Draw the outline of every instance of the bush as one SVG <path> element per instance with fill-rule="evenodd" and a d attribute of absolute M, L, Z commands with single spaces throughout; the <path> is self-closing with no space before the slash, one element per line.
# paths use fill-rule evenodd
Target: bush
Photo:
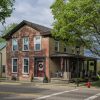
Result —
<path fill-rule="evenodd" d="M 98 71 L 99 76 L 100 75 L 100 71 Z"/>
<path fill-rule="evenodd" d="M 16 81 L 17 79 L 17 77 L 16 76 L 12 76 L 12 79 L 10 79 Z"/>
<path fill-rule="evenodd" d="M 48 83 L 48 79 L 46 75 L 45 74 L 43 81 L 43 83 Z"/>
<path fill-rule="evenodd" d="M 96 76 L 93 76 L 91 77 L 92 81 L 98 81 L 100 79 Z"/>

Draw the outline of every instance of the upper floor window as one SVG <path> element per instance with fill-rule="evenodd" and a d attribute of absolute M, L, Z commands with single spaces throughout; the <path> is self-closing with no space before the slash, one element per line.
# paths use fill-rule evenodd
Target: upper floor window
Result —
<path fill-rule="evenodd" d="M 34 50 L 36 51 L 40 51 L 41 49 L 41 36 L 35 36 L 34 39 Z"/>
<path fill-rule="evenodd" d="M 64 47 L 64 51 L 66 54 L 67 50 L 67 47 Z"/>
<path fill-rule="evenodd" d="M 23 40 L 23 50 L 25 51 L 29 50 L 29 38 L 28 37 L 24 37 Z"/>
<path fill-rule="evenodd" d="M 24 74 L 28 74 L 29 72 L 29 58 L 24 58 L 23 61 L 23 72 Z"/>
<path fill-rule="evenodd" d="M 13 58 L 12 61 L 12 71 L 13 73 L 17 73 L 18 60 L 17 58 Z"/>
<path fill-rule="evenodd" d="M 13 39 L 12 40 L 12 50 L 14 51 L 18 50 L 18 42 L 16 38 L 15 38 Z"/>
<path fill-rule="evenodd" d="M 58 52 L 59 52 L 59 41 L 55 41 L 55 51 Z"/>

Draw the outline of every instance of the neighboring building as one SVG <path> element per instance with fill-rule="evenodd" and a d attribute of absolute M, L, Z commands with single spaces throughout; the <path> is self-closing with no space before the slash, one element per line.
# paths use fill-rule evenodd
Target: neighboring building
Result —
<path fill-rule="evenodd" d="M 84 55 L 89 57 L 93 57 L 98 58 L 97 63 L 97 72 L 99 72 L 100 70 L 100 57 L 92 53 L 89 49 L 85 49 L 84 51 Z M 91 66 L 90 64 L 89 66 Z"/>
<path fill-rule="evenodd" d="M 6 42 L 1 42 L 0 45 L 0 77 L 6 77 Z"/>
<path fill-rule="evenodd" d="M 81 73 L 84 69 L 87 73 L 89 69 L 88 65 L 89 61 L 90 60 L 94 61 L 94 72 L 96 76 L 96 60 L 95 58 L 87 57 L 83 56 L 84 52 L 84 50 L 81 46 L 80 51 L 80 55 L 76 55 L 75 48 L 76 47 L 68 47 L 70 46 L 65 47 L 62 42 L 59 41 L 53 38 L 50 31 L 51 31 L 51 29 L 43 26 L 26 21 L 23 21 L 13 29 L 7 34 L 2 38 L 5 38 L 7 41 L 7 48 L 6 46 L 7 54 L 7 74 L 10 79 L 14 78 L 12 77 L 16 77 L 20 80 L 30 80 L 32 76 L 35 77 L 44 77 L 45 73 L 49 80 L 51 79 L 49 78 L 55 77 L 59 77 L 59 75 L 64 78 L 69 80 L 70 78 L 79 77 L 81 76 L 80 71 Z M 85 67 L 84 65 L 84 61 L 87 61 L 87 65 Z"/>

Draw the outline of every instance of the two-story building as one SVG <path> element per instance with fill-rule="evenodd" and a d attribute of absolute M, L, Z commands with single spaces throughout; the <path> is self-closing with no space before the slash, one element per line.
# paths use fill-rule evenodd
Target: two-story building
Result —
<path fill-rule="evenodd" d="M 40 25 L 29 22 L 24 20 L 13 29 L 7 34 L 2 38 L 5 38 L 7 41 L 6 53 L 7 55 L 7 74 L 10 79 L 11 79 L 14 77 L 18 78 L 20 80 L 30 80 L 32 76 L 35 77 L 44 77 L 45 73 L 49 80 L 53 77 L 58 77 L 60 76 L 64 78 L 69 80 L 70 78 L 77 77 L 81 76 L 80 72 L 81 72 L 84 70 L 88 72 L 89 68 L 88 69 L 89 62 L 90 60 L 94 61 L 94 65 L 93 67 L 95 74 L 96 72 L 96 60 L 95 58 L 87 57 L 83 56 L 83 50 L 84 50 L 81 46 L 80 50 L 81 49 L 80 55 L 75 55 L 75 49 L 74 47 L 64 46 L 62 42 L 59 41 L 54 39 L 51 34 L 51 29 Z M 87 61 L 87 65 L 85 67 L 84 65 L 84 61 Z"/>
<path fill-rule="evenodd" d="M 6 77 L 7 76 L 6 69 L 7 71 L 6 60 L 6 42 L 1 42 L 0 45 L 0 77 Z"/>

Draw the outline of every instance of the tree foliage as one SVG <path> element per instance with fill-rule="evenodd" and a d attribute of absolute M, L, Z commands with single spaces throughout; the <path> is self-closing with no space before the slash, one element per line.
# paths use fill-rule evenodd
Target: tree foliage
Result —
<path fill-rule="evenodd" d="M 9 32 L 18 25 L 16 24 L 18 23 L 13 23 L 11 24 L 7 25 L 9 26 L 4 27 L 4 29 L 0 32 L 2 33 L 0 38 L 0 42 L 4 42 L 5 40 L 1 37 L 7 34 Z"/>
<path fill-rule="evenodd" d="M 53 28 L 52 32 L 55 37 L 60 38 L 63 40 L 67 40 L 67 43 L 74 45 L 75 45 L 76 42 L 78 38 L 82 43 L 84 45 L 94 53 L 100 56 L 100 0 L 67 0 L 67 2 L 64 2 L 64 0 L 57 0 L 52 4 L 51 9 L 55 19 L 53 24 Z"/>
<path fill-rule="evenodd" d="M 14 9 L 13 6 L 15 0 L 0 0 L 0 22 L 4 23 L 5 22 L 5 18 L 8 17 L 10 17 L 13 10 Z"/>

